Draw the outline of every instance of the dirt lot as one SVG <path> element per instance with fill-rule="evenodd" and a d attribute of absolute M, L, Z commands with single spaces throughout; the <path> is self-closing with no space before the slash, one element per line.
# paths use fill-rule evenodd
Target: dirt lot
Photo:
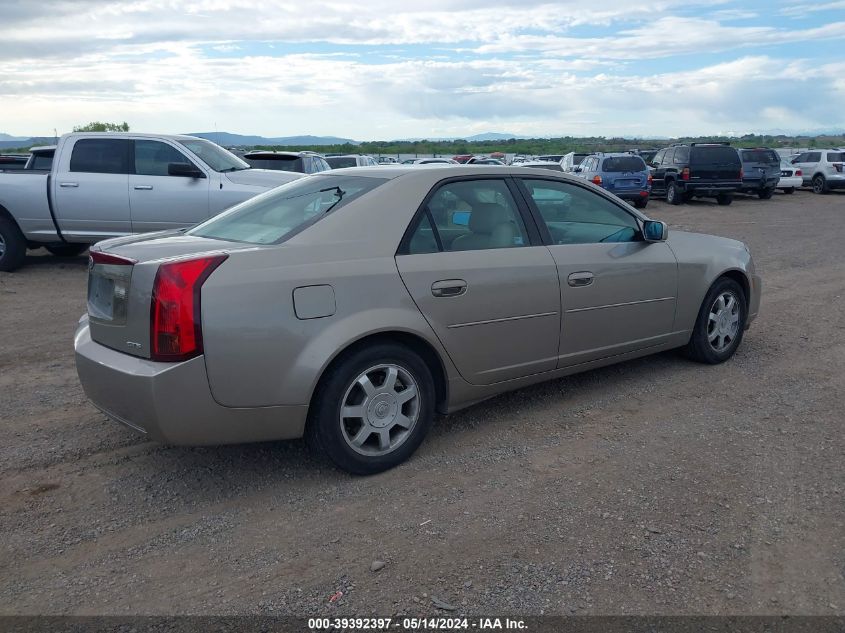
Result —
<path fill-rule="evenodd" d="M 158 446 L 108 420 L 86 402 L 76 376 L 70 339 L 84 308 L 85 260 L 33 256 L 18 274 L 0 274 L 0 532 L 0 613 L 101 614 L 244 613 L 279 614 L 424 614 L 437 612 L 432 596 L 457 607 L 456 613 L 845 614 L 845 405 L 845 194 L 821 196 L 800 192 L 766 201 L 743 197 L 727 208 L 702 201 L 676 208 L 653 202 L 648 211 L 677 229 L 698 230 L 741 239 L 750 244 L 765 284 L 761 313 L 734 360 L 720 367 L 699 366 L 669 353 L 525 389 L 441 420 L 415 457 L 401 468 L 370 478 L 354 478 L 318 464 L 299 442 L 198 449 Z M 376 559 L 386 566 L 371 572 Z"/>

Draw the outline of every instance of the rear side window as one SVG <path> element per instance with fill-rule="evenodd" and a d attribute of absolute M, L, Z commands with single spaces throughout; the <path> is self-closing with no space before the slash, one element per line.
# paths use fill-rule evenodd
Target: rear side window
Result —
<path fill-rule="evenodd" d="M 744 162 L 766 163 L 773 164 L 779 164 L 780 162 L 779 156 L 773 150 L 742 150 L 742 158 Z"/>
<path fill-rule="evenodd" d="M 54 154 L 52 151 L 48 153 L 41 153 L 33 154 L 30 167 L 28 168 L 35 170 L 43 170 L 52 168 Z"/>
<path fill-rule="evenodd" d="M 845 152 L 839 152 L 835 153 L 830 151 L 827 155 L 827 160 L 830 162 L 845 162 Z"/>
<path fill-rule="evenodd" d="M 634 156 L 628 157 L 612 157 L 604 159 L 603 167 L 603 171 L 608 172 L 637 172 L 646 170 L 645 164 L 641 158 Z"/>
<path fill-rule="evenodd" d="M 674 164 L 685 164 L 689 161 L 690 153 L 690 147 L 676 147 L 673 160 Z"/>
<path fill-rule="evenodd" d="M 129 154 L 131 147 L 131 141 L 127 139 L 103 139 L 81 139 L 74 144 L 70 162 L 70 172 L 77 172 L 117 174 L 129 174 Z"/>
<path fill-rule="evenodd" d="M 803 162 L 819 162 L 821 159 L 821 152 L 809 152 L 802 158 Z"/>
<path fill-rule="evenodd" d="M 694 147 L 692 148 L 690 161 L 691 165 L 728 164 L 734 164 L 739 165 L 740 161 L 738 153 L 736 149 L 729 146 L 707 146 L 703 147 Z"/>
<path fill-rule="evenodd" d="M 387 180 L 352 176 L 327 175 L 313 178 L 306 178 L 294 181 L 251 199 L 189 230 L 187 234 L 215 239 L 256 244 L 277 244 L 314 223 L 327 214 L 372 191 Z"/>

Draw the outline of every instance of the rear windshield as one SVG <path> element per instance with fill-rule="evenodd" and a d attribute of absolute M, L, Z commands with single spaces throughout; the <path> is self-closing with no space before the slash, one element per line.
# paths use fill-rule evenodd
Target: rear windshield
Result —
<path fill-rule="evenodd" d="M 258 158 L 245 157 L 245 159 L 252 168 L 298 172 L 300 173 L 304 172 L 304 165 L 302 159 L 296 156 L 279 156 L 275 157 L 256 157 Z"/>
<path fill-rule="evenodd" d="M 845 162 L 845 152 L 833 153 L 835 152 L 830 152 L 826 155 L 829 162 Z"/>
<path fill-rule="evenodd" d="M 742 158 L 744 162 L 779 164 L 780 160 L 779 156 L 772 150 L 742 150 Z"/>
<path fill-rule="evenodd" d="M 271 190 L 236 206 L 225 212 L 189 230 L 188 234 L 208 238 L 263 245 L 280 243 L 323 217 L 380 186 L 387 180 L 354 176 L 322 175 L 301 179 Z"/>
<path fill-rule="evenodd" d="M 735 164 L 739 165 L 740 161 L 736 149 L 729 146 L 698 146 L 692 148 L 690 163 L 692 165 L 715 164 Z"/>
<path fill-rule="evenodd" d="M 645 162 L 638 156 L 626 156 L 624 157 L 614 157 L 606 158 L 603 163 L 603 172 L 638 172 L 646 170 Z"/>
<path fill-rule="evenodd" d="M 355 157 L 328 157 L 325 159 L 333 169 L 351 167 L 357 167 L 357 161 Z"/>

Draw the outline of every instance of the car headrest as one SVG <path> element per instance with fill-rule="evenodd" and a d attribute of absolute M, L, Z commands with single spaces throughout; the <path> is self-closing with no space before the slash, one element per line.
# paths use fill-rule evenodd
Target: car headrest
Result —
<path fill-rule="evenodd" d="M 469 228 L 471 232 L 482 234 L 491 234 L 496 226 L 501 224 L 510 222 L 512 218 L 508 210 L 500 205 L 493 203 L 478 203 L 473 205 L 472 212 L 469 219 Z"/>

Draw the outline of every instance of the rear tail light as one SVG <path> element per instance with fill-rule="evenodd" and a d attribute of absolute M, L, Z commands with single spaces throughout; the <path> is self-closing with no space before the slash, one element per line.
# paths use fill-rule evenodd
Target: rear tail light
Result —
<path fill-rule="evenodd" d="M 201 325 L 200 294 L 202 285 L 211 274 L 228 256 L 223 254 L 192 259 L 183 260 L 162 264 L 157 271 L 152 294 L 151 311 L 151 359 L 157 361 L 182 361 L 203 354 L 203 345 Z"/>
<path fill-rule="evenodd" d="M 690 180 L 690 169 L 688 168 L 684 168 L 681 173 L 682 180 L 686 181 Z"/>
<path fill-rule="evenodd" d="M 798 169 L 800 170 L 796 170 L 794 173 L 795 176 L 802 176 L 803 174 L 802 170 Z"/>
<path fill-rule="evenodd" d="M 601 185 L 603 181 L 602 182 L 602 177 L 599 175 L 597 175 L 592 178 L 592 182 L 597 185 Z"/>

